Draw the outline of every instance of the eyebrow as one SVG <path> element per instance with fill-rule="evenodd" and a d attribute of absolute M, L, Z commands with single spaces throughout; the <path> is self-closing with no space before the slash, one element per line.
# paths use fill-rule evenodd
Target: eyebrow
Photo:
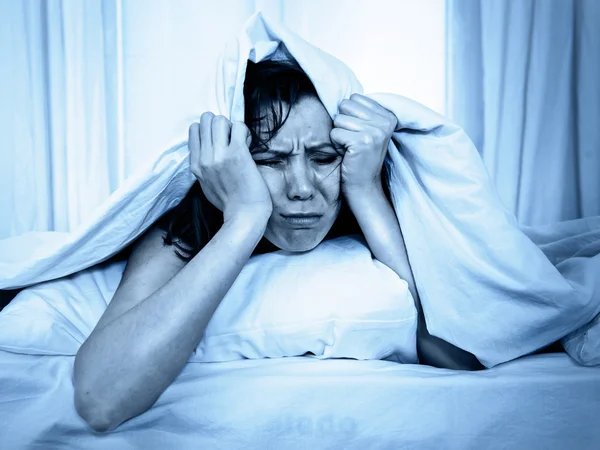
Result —
<path fill-rule="evenodd" d="M 284 157 L 290 155 L 291 151 L 271 149 L 267 147 L 261 147 L 257 147 L 252 151 L 252 155 L 268 153 L 272 154 L 276 156 Z M 332 148 L 335 152 L 335 148 L 332 143 L 327 143 L 326 142 L 311 146 L 306 147 L 307 152 L 316 152 L 322 150 L 326 148 Z"/>

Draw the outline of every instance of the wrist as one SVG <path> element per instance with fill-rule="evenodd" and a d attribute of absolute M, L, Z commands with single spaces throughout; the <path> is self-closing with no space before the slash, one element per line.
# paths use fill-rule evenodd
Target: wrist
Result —
<path fill-rule="evenodd" d="M 257 207 L 252 209 L 250 208 L 238 209 L 234 211 L 224 213 L 224 226 L 230 228 L 234 228 L 264 233 L 266 227 L 271 215 L 271 211 L 266 208 L 261 208 Z"/>
<path fill-rule="evenodd" d="M 224 210 L 223 213 L 224 222 L 226 223 L 234 221 L 248 221 L 253 223 L 257 222 L 259 223 L 268 221 L 272 213 L 272 204 L 264 203 L 256 203 L 252 204 L 241 204 L 232 205 Z"/>
<path fill-rule="evenodd" d="M 381 196 L 385 196 L 381 180 L 379 179 L 372 182 L 358 185 L 346 185 L 342 187 L 343 192 L 348 202 L 358 202 L 366 200 L 370 200 Z"/>
<path fill-rule="evenodd" d="M 226 241 L 232 246 L 238 250 L 250 254 L 258 244 L 264 235 L 268 221 L 254 216 L 243 216 L 239 215 L 232 218 L 224 223 L 219 232 L 220 237 Z"/>

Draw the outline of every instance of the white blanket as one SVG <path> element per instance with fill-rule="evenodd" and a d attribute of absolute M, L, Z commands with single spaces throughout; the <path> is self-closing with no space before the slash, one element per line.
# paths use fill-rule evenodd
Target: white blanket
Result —
<path fill-rule="evenodd" d="M 472 372 L 438 369 L 427 366 L 380 361 L 318 360 L 303 357 L 237 361 L 224 363 L 190 363 L 150 410 L 124 423 L 113 432 L 102 434 L 91 431 L 74 410 L 71 377 L 74 357 L 17 355 L 0 351 L 0 448 L 8 450 L 61 449 L 106 450 L 197 450 L 202 449 L 245 450 L 316 449 L 331 450 L 396 450 L 400 449 L 433 450 L 496 449 L 591 450 L 600 448 L 600 389 L 600 369 L 577 366 L 564 353 L 529 356 L 485 371 Z"/>
<path fill-rule="evenodd" d="M 462 130 L 440 115 L 409 99 L 394 94 L 372 94 L 372 98 L 398 116 L 398 126 L 391 142 L 387 160 L 393 204 L 406 241 L 408 253 L 430 333 L 474 354 L 485 366 L 490 367 L 537 350 L 590 323 L 600 311 L 600 217 L 578 220 L 540 229 L 520 229 L 515 218 L 502 204 L 475 148 Z M 139 236 L 166 211 L 181 200 L 194 181 L 189 168 L 187 145 L 182 143 L 161 153 L 151 165 L 131 178 L 86 222 L 71 233 L 30 233 L 0 242 L 0 288 L 18 288 L 71 274 L 106 260 Z M 353 92 L 362 93 L 362 87 L 348 67 L 278 24 L 258 13 L 249 20 L 239 37 L 228 46 L 219 61 L 215 83 L 215 102 L 206 108 L 236 121 L 243 121 L 243 80 L 247 58 L 255 62 L 285 53 L 284 48 L 295 58 L 313 81 L 322 102 L 332 118 L 336 116 L 339 103 Z M 583 349 L 584 335 L 580 332 L 571 336 L 577 344 L 570 353 L 581 362 L 590 362 Z"/>

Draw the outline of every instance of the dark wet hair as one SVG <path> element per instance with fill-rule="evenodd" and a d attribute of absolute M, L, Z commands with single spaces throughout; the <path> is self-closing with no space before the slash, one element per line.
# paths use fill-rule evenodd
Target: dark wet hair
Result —
<path fill-rule="evenodd" d="M 245 112 L 245 123 L 252 134 L 251 150 L 259 146 L 266 146 L 271 139 L 277 134 L 286 121 L 293 106 L 300 100 L 307 96 L 319 97 L 311 81 L 296 61 L 290 60 L 274 61 L 268 60 L 258 63 L 248 62 L 244 86 Z"/>
<path fill-rule="evenodd" d="M 251 133 L 252 139 L 250 146 L 251 150 L 259 146 L 266 146 L 286 122 L 292 107 L 305 96 L 318 96 L 312 82 L 296 61 L 291 60 L 277 61 L 268 60 L 257 63 L 248 61 L 244 85 L 245 113 L 245 122 Z M 174 246 L 177 256 L 185 261 L 191 260 L 212 238 L 223 224 L 223 214 L 207 200 L 196 180 L 187 194 L 177 206 L 162 216 L 158 222 L 158 226 L 167 233 L 163 238 L 165 244 Z M 326 238 L 355 233 L 360 233 L 360 229 L 353 215 L 343 203 L 337 220 Z M 279 249 L 263 238 L 255 250 L 255 255 Z M 384 186 L 387 196 L 387 179 L 384 172 Z"/>

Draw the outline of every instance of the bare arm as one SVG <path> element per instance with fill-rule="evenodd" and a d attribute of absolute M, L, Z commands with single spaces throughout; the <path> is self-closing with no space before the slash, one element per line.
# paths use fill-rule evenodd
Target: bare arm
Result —
<path fill-rule="evenodd" d="M 381 262 L 393 270 L 397 275 L 408 283 L 409 289 L 420 311 L 420 303 L 414 279 L 408 258 L 403 236 L 397 219 L 394 210 L 385 196 L 382 186 L 373 186 L 372 190 L 362 189 L 354 193 L 350 193 L 346 196 L 349 206 L 356 218 L 374 256 Z"/>
<path fill-rule="evenodd" d="M 242 217 L 225 224 L 209 243 L 186 265 L 161 288 L 107 324 L 99 324 L 79 350 L 75 362 L 74 373 L 75 401 L 78 412 L 96 430 L 105 431 L 149 409 L 163 392 L 179 374 L 200 340 L 206 327 L 216 308 L 239 274 L 264 232 L 266 221 Z"/>
<path fill-rule="evenodd" d="M 473 355 L 433 335 L 428 332 L 420 300 L 410 265 L 404 240 L 396 215 L 380 185 L 370 190 L 361 188 L 360 192 L 352 193 L 347 196 L 350 208 L 354 213 L 372 252 L 376 258 L 394 271 L 401 278 L 405 280 L 414 299 L 418 314 L 417 346 L 420 362 L 428 365 L 459 370 L 475 370 L 484 368 Z"/>
<path fill-rule="evenodd" d="M 206 112 L 201 117 L 200 123 L 191 124 L 189 131 L 190 167 L 208 200 L 223 212 L 224 223 L 216 234 L 186 266 L 174 260 L 173 250 L 160 246 L 160 236 L 156 231 L 148 233 L 132 253 L 122 280 L 112 301 L 99 323 L 76 355 L 74 370 L 75 405 L 78 412 L 95 430 L 104 431 L 115 427 L 124 421 L 149 409 L 180 372 L 199 342 L 212 315 L 248 260 L 263 234 L 272 211 L 270 193 L 249 152 L 250 132 L 243 122 L 230 123 L 225 117 Z"/>
<path fill-rule="evenodd" d="M 391 137 L 397 126 L 397 117 L 373 100 L 359 94 L 352 94 L 349 99 L 342 101 L 339 108 L 340 113 L 334 120 L 334 127 L 330 135 L 332 140 L 345 149 L 342 165 L 342 185 L 345 197 L 360 226 L 375 257 L 394 271 L 407 282 L 418 312 L 417 349 L 421 362 L 438 367 L 475 369 L 482 367 L 474 356 L 437 337 L 430 335 L 427 329 L 421 303 L 409 261 L 403 236 L 395 214 L 383 191 L 381 173 Z"/>

